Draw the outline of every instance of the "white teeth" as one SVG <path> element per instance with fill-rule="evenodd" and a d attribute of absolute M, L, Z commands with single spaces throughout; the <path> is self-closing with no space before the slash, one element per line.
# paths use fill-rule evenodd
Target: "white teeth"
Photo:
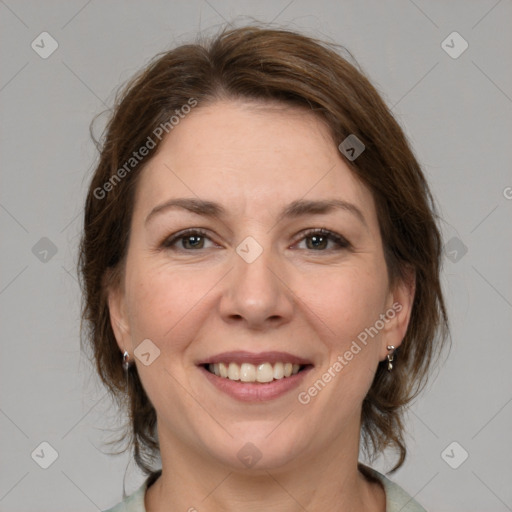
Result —
<path fill-rule="evenodd" d="M 228 377 L 228 367 L 223 363 L 219 363 L 219 368 L 220 376 L 226 378 Z"/>
<path fill-rule="evenodd" d="M 274 377 L 274 374 L 272 366 L 270 363 L 265 363 L 258 365 L 256 373 L 256 380 L 263 383 L 272 381 Z"/>
<path fill-rule="evenodd" d="M 278 362 L 273 365 L 270 363 L 262 363 L 256 366 L 250 363 L 244 363 L 240 365 L 236 363 L 233 362 L 229 363 L 217 363 L 208 365 L 209 371 L 214 374 L 223 378 L 227 378 L 231 380 L 252 383 L 252 382 L 267 383 L 273 380 L 277 380 L 297 374 L 300 369 L 300 365 L 296 364 Z"/>
<path fill-rule="evenodd" d="M 279 362 L 274 364 L 274 373 L 273 375 L 274 379 L 280 379 L 284 377 L 284 368 L 283 363 Z"/>
<path fill-rule="evenodd" d="M 243 363 L 240 368 L 240 380 L 243 382 L 252 382 L 256 381 L 256 369 L 254 365 L 247 363 Z"/>
<path fill-rule="evenodd" d="M 238 364 L 234 363 L 230 363 L 228 369 L 228 378 L 231 380 L 239 380 L 240 378 L 240 368 Z"/>

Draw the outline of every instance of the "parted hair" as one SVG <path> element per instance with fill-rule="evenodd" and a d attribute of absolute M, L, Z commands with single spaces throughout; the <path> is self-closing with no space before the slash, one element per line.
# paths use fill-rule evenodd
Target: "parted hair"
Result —
<path fill-rule="evenodd" d="M 83 295 L 82 318 L 82 348 L 92 358 L 100 378 L 126 413 L 127 421 L 121 437 L 132 448 L 136 464 L 147 474 L 153 472 L 159 456 L 156 412 L 145 392 L 134 364 L 125 376 L 122 358 L 110 321 L 107 291 L 122 280 L 138 176 L 141 170 L 158 149 L 160 141 L 154 134 L 158 126 L 169 126 L 169 119 L 192 100 L 197 102 L 197 107 L 228 99 L 276 103 L 308 109 L 326 124 L 336 147 L 351 134 L 363 142 L 365 149 L 355 160 L 345 159 L 353 174 L 371 191 L 375 201 L 390 285 L 415 274 L 415 293 L 410 320 L 403 342 L 396 351 L 393 372 L 387 371 L 385 362 L 379 365 L 370 389 L 362 404 L 361 445 L 370 460 L 390 447 L 398 456 L 392 471 L 401 466 L 405 459 L 404 414 L 408 405 L 424 387 L 431 370 L 449 339 L 449 325 L 440 281 L 442 246 L 437 209 L 425 177 L 402 130 L 376 89 L 356 63 L 343 56 L 345 48 L 291 31 L 257 26 L 225 28 L 215 35 L 159 54 L 119 91 L 100 140 L 95 140 L 100 154 L 87 193 L 78 267 Z M 148 155 L 120 175 L 119 171 L 147 141 L 149 136 L 156 145 Z"/>

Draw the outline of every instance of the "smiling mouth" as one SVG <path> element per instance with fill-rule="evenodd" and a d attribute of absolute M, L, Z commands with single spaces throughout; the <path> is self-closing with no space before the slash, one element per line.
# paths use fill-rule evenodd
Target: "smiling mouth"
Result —
<path fill-rule="evenodd" d="M 202 365 L 206 370 L 220 378 L 247 383 L 260 383 L 264 384 L 274 381 L 285 379 L 297 374 L 312 365 L 305 365 L 293 364 L 289 362 L 278 362 L 274 363 L 266 362 L 259 364 L 228 362 L 224 363 L 220 363 L 212 363 Z"/>

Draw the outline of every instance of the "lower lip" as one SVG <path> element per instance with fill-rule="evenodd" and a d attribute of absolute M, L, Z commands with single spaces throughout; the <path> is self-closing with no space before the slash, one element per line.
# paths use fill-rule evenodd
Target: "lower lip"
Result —
<path fill-rule="evenodd" d="M 209 381 L 221 391 L 238 400 L 248 402 L 265 401 L 275 399 L 284 395 L 299 386 L 305 375 L 313 367 L 308 367 L 296 374 L 266 383 L 248 383 L 239 381 L 235 381 L 225 378 L 217 376 L 201 366 L 199 368 L 204 374 Z"/>

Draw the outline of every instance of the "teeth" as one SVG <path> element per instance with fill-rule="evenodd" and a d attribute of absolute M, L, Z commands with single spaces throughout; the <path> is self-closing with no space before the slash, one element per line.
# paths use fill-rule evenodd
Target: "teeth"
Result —
<path fill-rule="evenodd" d="M 208 364 L 208 370 L 218 376 L 232 380 L 253 383 L 251 382 L 267 383 L 273 380 L 277 380 L 297 374 L 300 369 L 300 365 L 296 364 L 278 362 L 273 365 L 269 362 L 256 365 L 248 363 L 239 364 L 233 362 L 229 363 L 222 363 Z"/>
<path fill-rule="evenodd" d="M 239 380 L 240 376 L 240 368 L 238 364 L 234 363 L 230 363 L 228 369 L 228 375 L 227 377 L 231 380 Z"/>
<path fill-rule="evenodd" d="M 219 368 L 220 376 L 226 378 L 228 377 L 228 367 L 223 363 L 219 363 Z"/>
<path fill-rule="evenodd" d="M 284 377 L 284 370 L 283 363 L 279 362 L 274 364 L 274 371 L 273 375 L 274 379 L 280 379 Z"/>
<path fill-rule="evenodd" d="M 264 383 L 272 381 L 274 377 L 274 373 L 271 363 L 264 363 L 257 366 L 256 372 L 256 381 Z"/>
<path fill-rule="evenodd" d="M 240 380 L 243 382 L 252 382 L 256 381 L 256 369 L 254 365 L 246 363 L 243 363 L 240 368 Z"/>

